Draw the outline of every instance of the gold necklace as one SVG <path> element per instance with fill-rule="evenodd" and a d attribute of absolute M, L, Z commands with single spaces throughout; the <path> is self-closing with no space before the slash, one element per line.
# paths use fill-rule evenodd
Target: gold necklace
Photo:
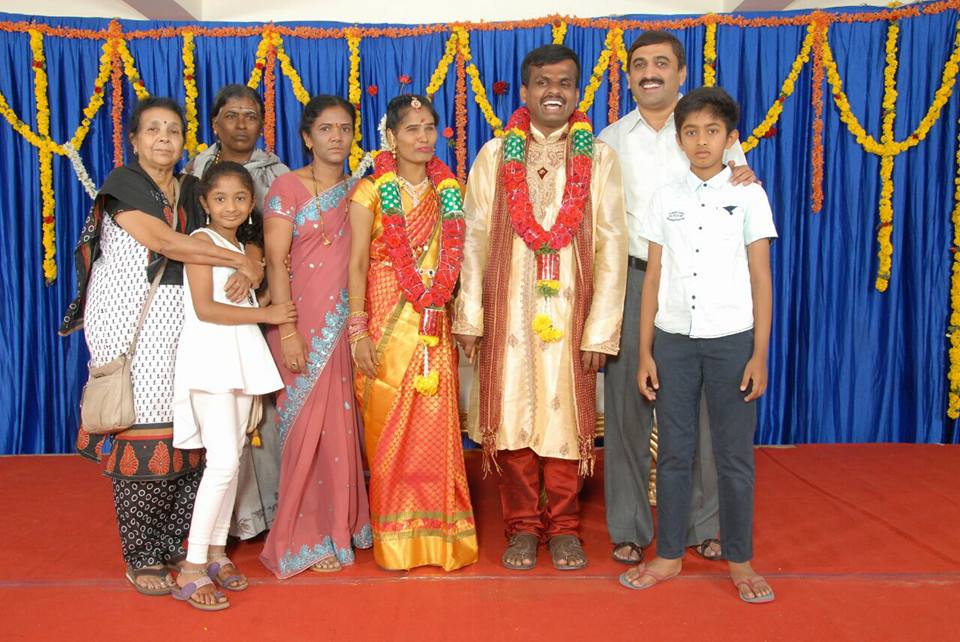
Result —
<path fill-rule="evenodd" d="M 424 186 L 429 182 L 429 176 L 427 176 L 419 183 L 415 185 L 411 182 L 398 174 L 397 175 L 398 182 L 402 190 L 406 192 L 410 197 L 413 203 L 413 207 L 417 207 L 420 202 L 420 194 L 423 190 Z"/>
<path fill-rule="evenodd" d="M 314 187 L 315 192 L 314 196 L 317 213 L 320 224 L 320 232 L 321 240 L 324 246 L 330 246 L 333 241 L 326 236 L 323 217 L 323 213 L 320 208 L 320 191 L 319 182 L 316 176 L 314 166 L 311 162 L 310 168 L 310 172 Z M 340 179 L 333 185 L 337 184 L 343 180 L 343 176 L 342 173 Z"/>

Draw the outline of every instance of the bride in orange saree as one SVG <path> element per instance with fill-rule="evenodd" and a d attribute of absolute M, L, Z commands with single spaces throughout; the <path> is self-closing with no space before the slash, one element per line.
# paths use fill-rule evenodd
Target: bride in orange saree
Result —
<path fill-rule="evenodd" d="M 374 177 L 364 179 L 353 194 L 350 209 L 352 240 L 349 274 L 349 335 L 356 368 L 355 390 L 364 424 L 364 442 L 370 473 L 369 492 L 375 559 L 382 568 L 398 571 L 431 564 L 449 571 L 476 562 L 478 554 L 475 526 L 465 473 L 459 422 L 457 356 L 447 311 L 461 266 L 464 231 L 461 191 L 452 173 L 435 155 L 437 114 L 426 97 L 405 95 L 392 99 L 387 108 L 385 135 L 390 149 L 376 156 Z"/>

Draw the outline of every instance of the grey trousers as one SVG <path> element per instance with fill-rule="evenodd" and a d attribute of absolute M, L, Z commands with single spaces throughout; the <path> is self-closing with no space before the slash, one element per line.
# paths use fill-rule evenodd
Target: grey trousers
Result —
<path fill-rule="evenodd" d="M 636 380 L 639 363 L 639 323 L 641 292 L 645 272 L 629 267 L 619 356 L 607 359 L 604 377 L 604 477 L 607 526 L 612 543 L 632 543 L 644 547 L 650 544 L 654 534 L 652 514 L 647 491 L 651 465 L 650 440 L 653 423 L 653 406 L 640 395 Z M 690 516 L 686 540 L 688 546 L 716 536 L 719 528 L 719 500 L 717 494 L 717 476 L 704 401 L 701 399 L 700 436 L 693 471 L 693 481 L 690 502 Z"/>
<path fill-rule="evenodd" d="M 657 553 L 661 557 L 674 560 L 683 556 L 689 522 L 689 503 L 691 495 L 693 461 L 698 439 L 698 408 L 702 390 L 706 395 L 711 421 L 711 435 L 716 456 L 720 510 L 720 528 L 723 538 L 724 557 L 731 562 L 746 562 L 752 558 L 752 536 L 754 485 L 754 463 L 753 440 L 756 427 L 756 401 L 744 402 L 745 393 L 739 389 L 743 371 L 753 352 L 753 331 L 712 339 L 693 339 L 685 335 L 668 333 L 656 330 L 654 352 L 660 384 L 656 401 L 659 425 L 658 473 L 657 477 L 658 511 Z"/>

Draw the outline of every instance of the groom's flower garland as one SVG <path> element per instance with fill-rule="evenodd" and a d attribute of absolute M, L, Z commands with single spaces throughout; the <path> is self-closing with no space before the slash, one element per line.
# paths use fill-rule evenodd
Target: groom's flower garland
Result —
<path fill-rule="evenodd" d="M 415 377 L 414 384 L 417 391 L 428 396 L 436 394 L 439 382 L 439 372 L 429 370 L 428 349 L 439 344 L 440 324 L 445 306 L 450 300 L 459 275 L 463 258 L 465 227 L 462 196 L 459 184 L 449 167 L 434 156 L 426 165 L 427 174 L 439 198 L 441 219 L 441 240 L 439 260 L 435 270 L 426 271 L 432 285 L 428 288 L 424 283 L 415 259 L 407 232 L 406 223 L 398 180 L 396 159 L 392 153 L 381 152 L 376 155 L 374 163 L 374 182 L 379 196 L 384 239 L 396 277 L 405 297 L 421 315 L 419 339 L 424 346 L 424 373 Z"/>
<path fill-rule="evenodd" d="M 577 110 L 570 118 L 570 161 L 560 209 L 556 220 L 550 230 L 545 230 L 535 218 L 527 184 L 526 145 L 530 129 L 530 115 L 527 107 L 521 107 L 510 117 L 503 146 L 502 178 L 513 230 L 537 256 L 537 291 L 545 298 L 545 305 L 560 292 L 559 252 L 572 241 L 581 223 L 590 186 L 594 145 L 592 128 L 584 113 Z M 531 327 L 543 342 L 558 342 L 565 335 L 554 324 L 546 310 L 536 314 Z"/>

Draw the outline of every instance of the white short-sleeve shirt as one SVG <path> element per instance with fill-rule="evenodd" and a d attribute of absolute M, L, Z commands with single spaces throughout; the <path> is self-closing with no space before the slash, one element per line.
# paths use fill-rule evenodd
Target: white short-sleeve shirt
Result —
<path fill-rule="evenodd" d="M 639 233 L 640 223 L 648 214 L 651 196 L 660 187 L 683 179 L 689 171 L 690 163 L 678 142 L 674 116 L 670 115 L 662 128 L 658 130 L 649 125 L 637 108 L 603 130 L 598 137 L 617 152 L 622 174 L 629 235 L 628 251 L 631 256 L 644 260 L 648 258 L 647 242 Z M 740 142 L 735 142 L 724 154 L 724 164 L 732 160 L 738 166 L 747 164 Z"/>
<path fill-rule="evenodd" d="M 683 180 L 660 188 L 652 197 L 649 214 L 641 222 L 640 234 L 644 239 L 662 246 L 661 270 L 655 326 L 666 332 L 688 335 L 692 338 L 716 338 L 750 330 L 754 324 L 752 294 L 747 255 L 747 246 L 761 239 L 776 239 L 777 233 L 766 193 L 759 184 L 734 186 L 729 182 L 731 171 L 726 167 L 706 182 L 689 171 Z"/>

